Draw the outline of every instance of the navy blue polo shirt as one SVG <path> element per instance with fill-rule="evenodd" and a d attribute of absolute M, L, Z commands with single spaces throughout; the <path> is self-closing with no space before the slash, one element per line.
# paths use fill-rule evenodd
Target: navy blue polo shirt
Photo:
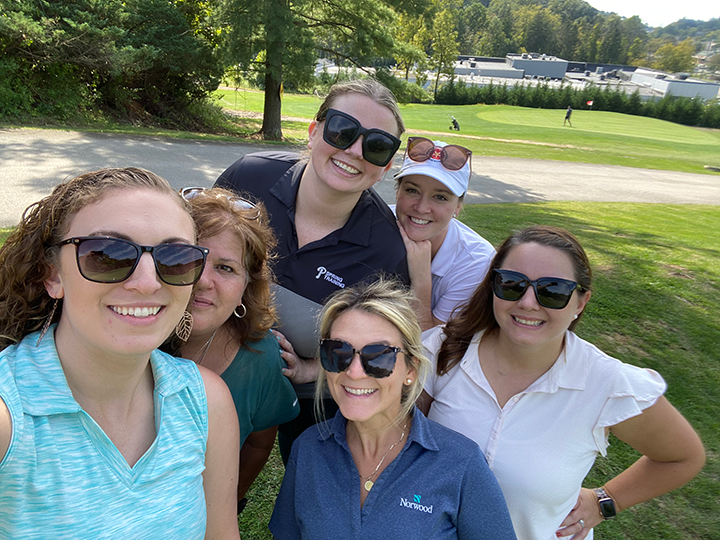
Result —
<path fill-rule="evenodd" d="M 378 477 L 364 504 L 360 506 L 360 478 L 346 440 L 346 420 L 339 411 L 332 420 L 309 428 L 295 441 L 269 526 L 277 540 L 299 539 L 316 540 L 352 540 L 383 539 L 404 540 L 427 539 L 510 540 L 516 538 L 502 492 L 477 444 L 464 436 L 429 420 L 416 408 L 410 434 L 401 452 Z"/>
<path fill-rule="evenodd" d="M 307 164 L 298 153 L 269 151 L 250 154 L 242 157 L 222 173 L 214 185 L 248 194 L 264 203 L 270 216 L 270 223 L 278 240 L 276 251 L 278 257 L 273 267 L 278 284 L 273 290 L 279 314 L 279 328 L 293 345 L 299 356 L 307 358 L 314 357 L 318 341 L 315 318 L 328 296 L 341 289 L 355 284 L 379 273 L 394 275 L 407 284 L 409 280 L 405 248 L 393 214 L 387 205 L 373 189 L 364 191 L 345 225 L 321 239 L 299 248 L 295 226 L 296 198 L 301 178 Z"/>

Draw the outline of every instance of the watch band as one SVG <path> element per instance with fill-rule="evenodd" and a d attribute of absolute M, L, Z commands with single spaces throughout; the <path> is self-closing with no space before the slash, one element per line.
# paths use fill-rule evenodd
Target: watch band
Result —
<path fill-rule="evenodd" d="M 605 520 L 614 518 L 617 514 L 617 509 L 614 501 L 610 495 L 606 492 L 603 487 L 593 489 L 598 499 L 599 512 L 601 516 Z"/>

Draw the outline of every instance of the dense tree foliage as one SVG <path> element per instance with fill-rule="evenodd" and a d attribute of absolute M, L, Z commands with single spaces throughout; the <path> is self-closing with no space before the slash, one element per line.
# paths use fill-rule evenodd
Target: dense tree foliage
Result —
<path fill-rule="evenodd" d="M 190 2 L 175 3 L 164 0 L 76 0 L 72 2 L 57 0 L 2 0 L 0 19 L 0 113 L 6 115 L 26 112 L 59 117 L 70 115 L 79 108 L 98 106 L 130 118 L 147 114 L 176 120 L 191 102 L 205 98 L 217 86 L 223 68 L 214 55 L 212 45 L 203 34 L 198 12 L 188 8 Z"/>
<path fill-rule="evenodd" d="M 262 135 L 273 140 L 282 137 L 280 117 L 283 90 L 311 91 L 318 83 L 321 90 L 333 81 L 327 73 L 313 77 L 317 57 L 332 59 L 336 65 L 364 71 L 366 65 L 381 69 L 377 74 L 405 101 L 426 102 L 429 96 L 422 88 L 432 76 L 433 89 L 441 97 L 443 80 L 454 80 L 453 63 L 458 54 L 503 57 L 510 52 L 537 52 L 577 61 L 639 65 L 675 72 L 690 72 L 694 66 L 693 55 L 700 50 L 712 57 L 711 43 L 720 41 L 720 19 L 703 22 L 683 20 L 661 29 L 649 29 L 636 17 L 625 18 L 599 11 L 583 0 L 287 0 L 0 0 L 0 116 L 38 115 L 66 119 L 79 112 L 101 109 L 118 117 L 143 122 L 158 119 L 188 128 L 193 116 L 187 113 L 197 104 L 204 104 L 223 73 L 234 72 L 266 91 Z M 554 102 L 541 88 L 528 93 L 530 104 Z M 397 83 L 383 68 L 396 65 L 405 79 Z M 519 101 L 521 90 L 509 88 L 500 93 Z M 716 69 L 717 58 L 708 59 L 709 70 Z M 407 83 L 412 73 L 418 86 Z"/>

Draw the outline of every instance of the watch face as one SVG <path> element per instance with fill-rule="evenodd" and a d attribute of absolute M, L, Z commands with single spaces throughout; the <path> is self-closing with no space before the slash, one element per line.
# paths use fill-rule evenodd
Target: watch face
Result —
<path fill-rule="evenodd" d="M 609 499 L 603 499 L 599 500 L 599 504 L 600 510 L 604 518 L 611 518 L 616 516 L 616 510 L 613 500 L 608 498 Z"/>

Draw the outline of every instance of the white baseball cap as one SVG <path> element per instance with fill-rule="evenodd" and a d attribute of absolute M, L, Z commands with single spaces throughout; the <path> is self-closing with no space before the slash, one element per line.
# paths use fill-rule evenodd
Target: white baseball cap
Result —
<path fill-rule="evenodd" d="M 414 175 L 422 175 L 430 177 L 437 180 L 451 190 L 455 195 L 459 197 L 465 194 L 468 188 L 471 172 L 470 157 L 461 169 L 455 171 L 446 169 L 440 161 L 441 153 L 441 149 L 449 144 L 441 141 L 433 141 L 436 149 L 428 160 L 421 162 L 415 161 L 406 156 L 400 171 L 393 177 L 397 180 L 405 176 Z"/>

